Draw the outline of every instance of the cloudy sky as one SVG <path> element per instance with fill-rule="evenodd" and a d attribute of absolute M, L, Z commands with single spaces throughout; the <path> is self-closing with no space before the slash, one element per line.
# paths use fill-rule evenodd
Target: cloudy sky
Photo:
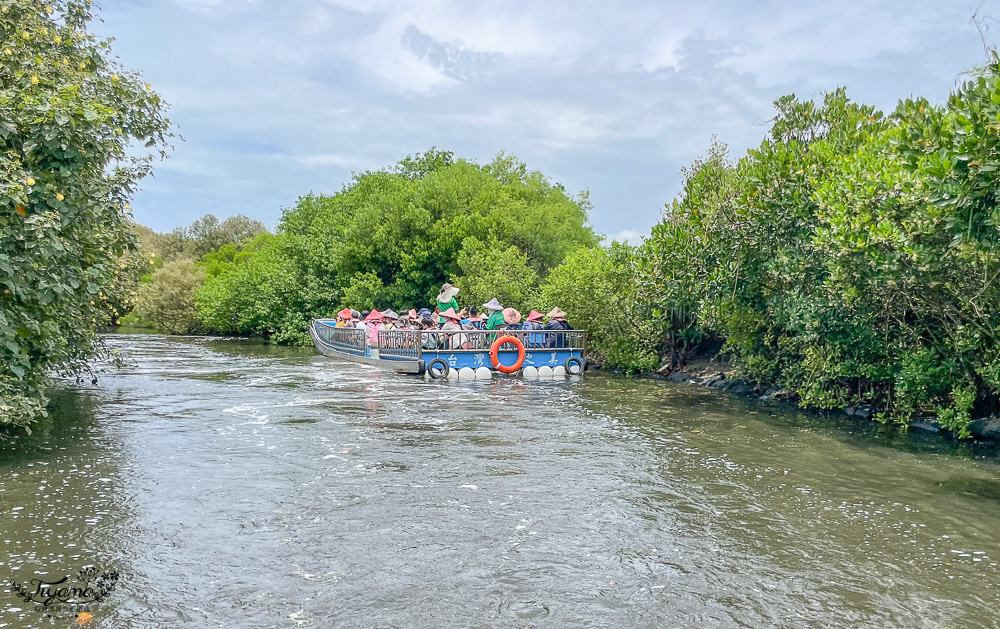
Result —
<path fill-rule="evenodd" d="M 284 208 L 308 191 L 332 193 L 350 180 L 351 172 L 379 168 L 434 146 L 483 164 L 504 149 L 575 193 L 588 189 L 594 206 L 591 222 L 602 234 L 634 239 L 658 220 L 663 204 L 678 194 L 680 168 L 704 152 L 714 133 L 738 156 L 764 137 L 774 98 L 792 92 L 809 99 L 842 84 L 853 98 L 891 110 L 900 98 L 918 94 L 941 102 L 964 70 L 983 62 L 983 46 L 970 18 L 982 0 L 737 0 L 593 2 L 586 0 L 477 1 L 473 0 L 96 0 L 102 22 L 94 30 L 115 37 L 114 51 L 127 67 L 139 69 L 171 105 L 170 115 L 184 138 L 132 203 L 138 221 L 163 231 L 205 215 L 246 214 L 274 227 Z M 986 0 L 979 13 L 1000 17 L 1000 0 Z"/>

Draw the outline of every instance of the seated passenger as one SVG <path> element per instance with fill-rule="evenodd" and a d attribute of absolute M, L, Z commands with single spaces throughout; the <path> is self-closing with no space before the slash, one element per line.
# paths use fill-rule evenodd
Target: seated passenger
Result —
<path fill-rule="evenodd" d="M 461 317 L 453 308 L 449 308 L 440 314 L 446 320 L 442 326 L 440 330 L 449 332 L 462 330 Z M 468 341 L 468 335 L 462 334 L 447 334 L 447 344 L 442 347 L 454 350 L 472 348 Z"/>
<path fill-rule="evenodd" d="M 386 309 L 388 310 L 382 311 L 382 315 L 384 318 L 384 329 L 389 330 L 397 329 L 398 327 L 399 316 L 396 312 L 391 309 Z"/>
<path fill-rule="evenodd" d="M 554 307 L 547 315 L 549 320 L 544 329 L 551 331 L 561 331 L 574 329 L 566 320 L 567 313 L 562 310 L 558 307 Z M 559 348 L 566 347 L 565 339 L 565 335 L 561 334 L 548 334 L 546 346 L 552 348 Z"/>
<path fill-rule="evenodd" d="M 477 315 L 469 315 L 468 318 L 462 321 L 462 325 L 463 329 L 473 332 L 478 332 L 481 330 L 482 322 L 482 318 Z M 484 335 L 476 333 L 467 335 L 469 344 L 471 349 L 482 349 L 484 341 Z"/>
<path fill-rule="evenodd" d="M 502 311 L 504 324 L 500 329 L 509 330 L 521 329 L 519 325 L 521 318 L 521 313 L 517 310 L 513 308 L 507 308 Z"/>
<path fill-rule="evenodd" d="M 473 326 L 476 330 L 482 329 L 483 325 L 483 318 L 479 316 L 478 310 L 474 305 L 468 309 L 468 320 Z"/>
<path fill-rule="evenodd" d="M 428 350 L 434 350 L 438 349 L 438 335 L 434 333 L 436 326 L 434 322 L 429 316 L 420 320 L 420 325 L 423 332 L 421 335 L 421 344 L 423 349 Z"/>
<path fill-rule="evenodd" d="M 537 311 L 531 310 L 522 327 L 525 330 L 543 330 L 544 326 L 541 321 L 544 315 Z M 527 334 L 527 341 L 526 345 L 531 348 L 540 348 L 544 346 L 545 340 L 545 335 L 540 333 Z"/>
<path fill-rule="evenodd" d="M 381 312 L 373 309 L 366 318 L 365 323 L 368 334 L 367 343 L 369 347 L 378 347 L 378 331 L 384 329 L 383 322 L 384 319 Z"/>
<path fill-rule="evenodd" d="M 346 308 L 338 312 L 337 316 L 337 320 L 336 327 L 340 328 L 348 326 L 351 322 L 351 310 Z"/>

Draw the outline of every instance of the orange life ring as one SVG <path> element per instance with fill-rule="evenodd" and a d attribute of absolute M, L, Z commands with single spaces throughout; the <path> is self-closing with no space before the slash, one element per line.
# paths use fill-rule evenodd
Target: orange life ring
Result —
<path fill-rule="evenodd" d="M 497 371 L 506 374 L 511 374 L 517 372 L 522 366 L 526 356 L 525 349 L 521 341 L 516 337 L 509 335 L 505 335 L 496 339 L 491 346 L 490 351 L 490 358 L 491 362 Z M 517 347 L 518 355 L 517 361 L 511 366 L 502 365 L 499 361 L 498 354 L 500 347 L 509 342 Z"/>

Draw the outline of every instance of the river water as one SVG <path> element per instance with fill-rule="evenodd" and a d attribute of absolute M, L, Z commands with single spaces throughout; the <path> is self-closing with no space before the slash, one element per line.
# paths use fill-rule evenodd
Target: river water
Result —
<path fill-rule="evenodd" d="M 684 385 L 596 374 L 561 380 L 430 381 L 321 357 L 309 349 L 274 348 L 254 342 L 121 334 L 107 338 L 110 345 L 131 352 L 135 367 L 102 375 L 97 385 L 56 387 L 51 415 L 31 436 L 0 448 L 0 578 L 21 584 L 75 575 L 86 566 L 120 575 L 108 598 L 89 607 L 93 627 L 673 627 L 999 627 L 1000 617 L 1000 467 L 995 449 L 814 416 Z M 71 613 L 22 601 L 6 585 L 0 590 L 0 627 L 77 626 Z"/>

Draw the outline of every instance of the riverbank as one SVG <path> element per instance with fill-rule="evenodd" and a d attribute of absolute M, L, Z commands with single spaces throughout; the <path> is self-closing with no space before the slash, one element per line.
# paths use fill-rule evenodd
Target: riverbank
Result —
<path fill-rule="evenodd" d="M 745 397 L 752 397 L 764 402 L 779 403 L 800 408 L 797 396 L 792 391 L 771 385 L 757 385 L 742 377 L 738 371 L 724 361 L 700 359 L 691 362 L 683 367 L 671 371 L 666 364 L 658 371 L 644 375 L 649 378 L 681 384 L 687 384 Z M 1000 442 L 1000 416 L 975 418 L 968 427 L 972 438 Z M 952 438 L 958 438 L 932 417 L 919 417 L 911 420 L 905 425 L 909 428 Z M 869 421 L 876 422 L 877 409 L 869 404 L 859 404 L 828 411 Z M 806 408 L 815 412 L 821 411 Z"/>

